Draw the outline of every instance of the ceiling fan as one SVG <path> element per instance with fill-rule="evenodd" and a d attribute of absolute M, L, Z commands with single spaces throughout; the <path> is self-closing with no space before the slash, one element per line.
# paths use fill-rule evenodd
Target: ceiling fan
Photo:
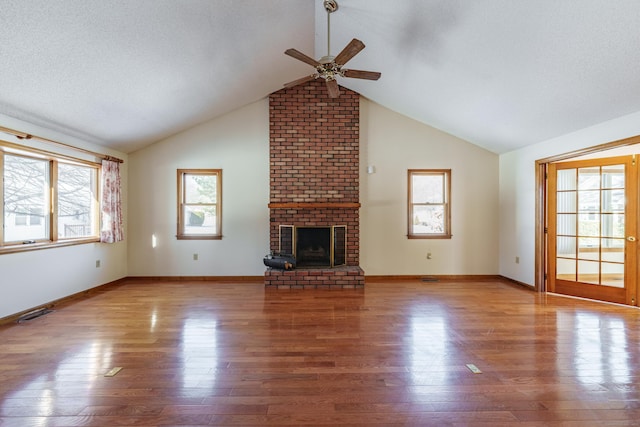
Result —
<path fill-rule="evenodd" d="M 366 47 L 363 42 L 357 39 L 352 39 L 342 51 L 335 57 L 330 54 L 330 14 L 334 12 L 338 9 L 338 3 L 334 0 L 324 0 L 323 4 L 327 14 L 327 55 L 317 60 L 316 60 L 293 48 L 285 50 L 285 54 L 315 67 L 315 73 L 290 82 L 283 86 L 287 88 L 320 78 L 325 79 L 329 97 L 334 98 L 338 97 L 340 93 L 336 77 L 345 77 L 372 80 L 377 80 L 381 77 L 381 72 L 345 69 L 342 68 L 347 62 Z"/>

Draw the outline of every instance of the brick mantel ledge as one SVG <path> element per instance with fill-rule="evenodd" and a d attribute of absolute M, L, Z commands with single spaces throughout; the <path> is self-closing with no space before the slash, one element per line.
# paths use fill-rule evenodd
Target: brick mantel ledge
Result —
<path fill-rule="evenodd" d="M 271 209 L 358 209 L 361 207 L 361 203 L 344 202 L 287 202 L 283 203 L 269 203 L 268 206 Z"/>

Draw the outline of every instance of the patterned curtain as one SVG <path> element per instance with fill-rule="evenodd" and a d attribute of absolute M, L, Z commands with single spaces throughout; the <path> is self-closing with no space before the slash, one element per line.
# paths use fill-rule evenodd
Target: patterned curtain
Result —
<path fill-rule="evenodd" d="M 102 160 L 102 198 L 101 202 L 102 216 L 102 224 L 100 236 L 100 241 L 104 243 L 114 243 L 124 240 L 121 198 L 121 182 L 120 177 L 119 162 L 108 160 Z"/>

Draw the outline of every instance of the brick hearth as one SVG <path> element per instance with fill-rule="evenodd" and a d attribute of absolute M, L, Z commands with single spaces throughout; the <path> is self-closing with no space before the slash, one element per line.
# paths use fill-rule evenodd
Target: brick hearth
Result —
<path fill-rule="evenodd" d="M 361 267 L 346 266 L 329 269 L 299 269 L 287 271 L 272 269 L 268 269 L 265 273 L 265 284 L 268 286 L 276 286 L 279 288 L 335 288 L 333 287 L 347 288 L 364 287 L 364 275 Z"/>
<path fill-rule="evenodd" d="M 323 81 L 313 81 L 295 87 L 281 90 L 270 95 L 270 249 L 275 252 L 279 249 L 279 225 L 316 226 L 347 225 L 347 245 L 346 266 L 333 268 L 307 268 L 288 271 L 269 269 L 265 272 L 265 285 L 281 287 L 355 287 L 364 285 L 364 274 L 359 264 L 359 94 L 341 87 L 339 98 L 329 98 Z"/>

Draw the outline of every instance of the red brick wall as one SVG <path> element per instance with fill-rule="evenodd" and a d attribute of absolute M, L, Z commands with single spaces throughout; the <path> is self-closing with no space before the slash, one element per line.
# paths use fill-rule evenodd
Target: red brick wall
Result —
<path fill-rule="evenodd" d="M 271 94 L 269 107 L 270 115 L 270 203 L 359 203 L 359 94 L 342 87 L 340 97 L 332 99 L 328 97 L 324 81 L 313 81 L 292 88 L 284 89 Z M 357 208 L 321 208 L 298 208 L 270 209 L 271 228 L 270 233 L 271 250 L 278 251 L 278 228 L 280 224 L 316 226 L 347 225 L 347 265 L 357 266 L 359 262 L 359 216 Z"/>

